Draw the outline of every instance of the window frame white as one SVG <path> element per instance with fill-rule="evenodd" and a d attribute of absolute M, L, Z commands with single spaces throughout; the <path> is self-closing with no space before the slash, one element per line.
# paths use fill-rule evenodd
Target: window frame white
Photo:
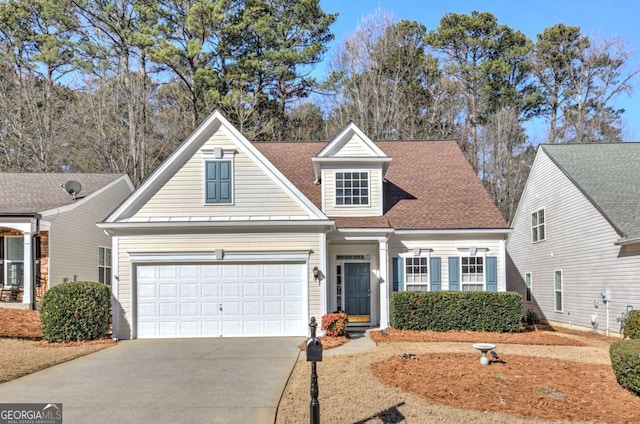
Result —
<path fill-rule="evenodd" d="M 334 206 L 338 208 L 364 208 L 362 207 L 370 208 L 372 203 L 371 186 L 371 170 L 353 169 L 341 169 L 333 171 L 334 183 Z M 366 198 L 367 202 L 366 204 L 361 203 L 357 204 L 344 204 L 346 203 L 339 204 L 337 199 L 341 198 L 344 199 L 348 197 L 343 194 L 342 196 L 338 196 L 338 190 L 346 190 L 345 186 L 338 188 L 338 174 L 343 174 L 342 182 L 344 183 L 344 174 L 366 174 L 367 190 Z M 352 202 L 354 197 L 352 193 L 349 197 Z M 364 196 L 361 194 L 357 197 L 361 200 Z M 359 177 L 359 182 L 366 181 Z M 358 190 L 362 190 L 362 187 L 358 187 Z M 350 182 L 355 181 L 352 177 Z M 353 186 L 349 188 L 353 191 Z"/>
<path fill-rule="evenodd" d="M 482 276 L 482 289 L 477 291 L 487 291 L 487 279 L 486 256 L 487 248 L 468 248 L 462 249 L 458 248 L 459 256 L 459 263 L 458 267 L 459 275 L 459 285 L 460 283 L 459 291 L 466 291 L 462 289 L 464 285 L 479 285 L 479 282 L 463 282 L 463 259 L 473 257 L 482 259 L 482 265 L 483 269 Z M 475 250 L 475 254 L 472 254 L 472 250 Z"/>
<path fill-rule="evenodd" d="M 24 235 L 6 235 L 4 238 L 4 271 L 4 283 L 7 287 L 15 284 L 13 280 L 10 277 L 12 269 L 12 265 L 17 264 L 21 264 L 18 268 L 18 273 L 16 276 L 18 279 L 18 284 L 21 288 L 24 284 L 24 266 L 25 262 L 24 253 Z M 16 259 L 10 258 L 9 240 L 20 240 L 21 244 L 20 249 L 16 251 L 20 253 L 21 259 Z"/>
<path fill-rule="evenodd" d="M 563 280 L 563 270 L 562 269 L 558 270 L 554 270 L 554 312 L 563 312 L 564 302 L 563 289 L 564 285 Z M 558 282 L 556 278 L 558 274 L 560 277 L 560 288 L 558 288 Z M 560 300 L 560 308 L 558 308 L 558 299 Z M 559 299 L 558 295 L 560 296 Z"/>
<path fill-rule="evenodd" d="M 112 251 L 111 247 L 102 246 L 98 246 L 98 282 L 111 286 L 112 282 L 113 269 L 112 264 Z M 108 251 L 109 262 L 105 256 Z M 107 277 L 106 273 L 108 269 L 108 278 L 102 278 Z M 105 281 L 101 281 L 101 279 L 105 279 Z"/>
<path fill-rule="evenodd" d="M 403 291 L 431 291 L 430 280 L 430 267 L 431 249 L 420 249 L 420 254 L 416 255 L 413 251 L 398 255 L 402 259 L 403 273 Z M 407 259 L 417 259 L 417 258 L 426 260 L 427 273 L 423 275 L 425 275 L 426 281 L 418 281 L 410 282 L 408 281 L 407 264 Z M 419 290 L 407 290 L 408 286 L 413 286 L 422 288 Z"/>
<path fill-rule="evenodd" d="M 525 302 L 532 302 L 532 273 L 530 272 L 526 272 L 524 281 L 525 283 Z"/>
<path fill-rule="evenodd" d="M 531 213 L 531 219 L 530 224 L 531 232 L 530 230 L 531 243 L 537 243 L 545 241 L 547 232 L 546 227 L 547 217 L 546 210 L 544 207 L 537 209 Z M 534 226 L 533 219 L 534 214 L 536 217 L 536 223 Z M 544 237 L 540 238 L 540 231 L 542 229 L 543 236 Z M 540 214 L 542 211 L 542 222 L 540 222 Z"/>

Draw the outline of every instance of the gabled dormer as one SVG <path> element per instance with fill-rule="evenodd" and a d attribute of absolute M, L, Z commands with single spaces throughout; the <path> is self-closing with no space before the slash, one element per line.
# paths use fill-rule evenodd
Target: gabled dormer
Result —
<path fill-rule="evenodd" d="M 381 150 L 354 124 L 350 123 L 342 132 L 325 146 L 316 156 L 312 157 L 316 182 L 322 185 L 322 208 L 326 215 L 335 217 L 344 216 L 383 216 L 383 179 L 391 159 Z"/>

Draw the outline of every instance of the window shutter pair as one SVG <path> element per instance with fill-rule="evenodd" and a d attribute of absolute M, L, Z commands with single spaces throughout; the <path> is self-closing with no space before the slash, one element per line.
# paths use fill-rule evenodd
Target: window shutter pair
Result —
<path fill-rule="evenodd" d="M 428 273 L 430 281 L 430 291 L 436 291 L 441 290 L 441 262 L 439 257 L 431 257 L 430 260 Z M 404 291 L 404 258 L 396 257 L 392 259 L 393 279 L 393 291 Z"/>

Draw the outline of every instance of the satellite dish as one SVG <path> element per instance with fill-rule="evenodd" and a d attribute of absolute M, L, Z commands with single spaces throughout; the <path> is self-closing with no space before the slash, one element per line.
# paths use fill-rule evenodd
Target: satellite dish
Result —
<path fill-rule="evenodd" d="M 75 199 L 76 197 L 80 192 L 82 188 L 82 187 L 80 183 L 76 181 L 70 180 L 64 184 L 64 190 Z"/>

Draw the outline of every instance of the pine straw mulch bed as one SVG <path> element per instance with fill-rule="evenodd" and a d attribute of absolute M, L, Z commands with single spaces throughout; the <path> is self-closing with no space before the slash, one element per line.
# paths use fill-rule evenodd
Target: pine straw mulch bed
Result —
<path fill-rule="evenodd" d="M 378 330 L 368 333 L 377 343 L 376 348 L 358 354 L 327 356 L 318 366 L 321 412 L 322 421 L 329 423 L 452 423 L 466 422 L 485 423 L 547 423 L 572 422 L 640 423 L 640 399 L 618 385 L 610 365 L 608 346 L 619 339 L 590 333 L 573 331 L 529 331 L 517 334 L 450 332 L 400 332 L 389 328 L 385 337 Z M 309 422 L 309 365 L 302 355 L 287 385 L 278 409 L 277 423 Z M 480 354 L 471 345 L 477 342 L 494 342 L 501 361 L 484 367 L 479 364 Z"/>
<path fill-rule="evenodd" d="M 0 308 L 0 383 L 14 379 L 106 348 L 111 346 L 116 342 L 110 338 L 84 342 L 56 343 L 50 343 L 43 340 L 40 325 L 40 316 L 38 311 L 16 309 Z"/>

